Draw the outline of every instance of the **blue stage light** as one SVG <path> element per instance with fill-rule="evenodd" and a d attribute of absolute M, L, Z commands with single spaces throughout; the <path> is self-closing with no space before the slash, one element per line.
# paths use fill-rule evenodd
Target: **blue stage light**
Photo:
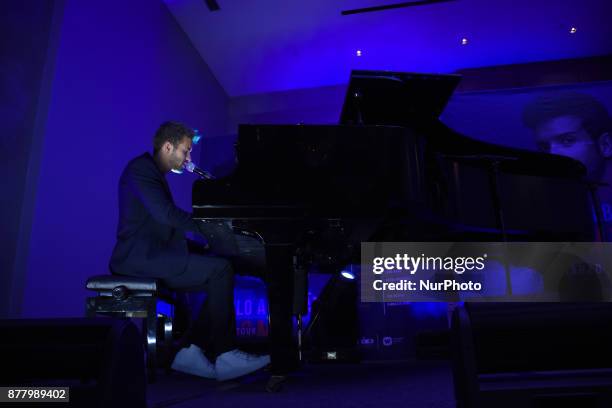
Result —
<path fill-rule="evenodd" d="M 198 130 L 199 129 L 193 129 L 194 131 L 194 136 L 192 138 L 192 142 L 193 144 L 197 144 L 200 140 L 202 136 L 201 135 Z"/>

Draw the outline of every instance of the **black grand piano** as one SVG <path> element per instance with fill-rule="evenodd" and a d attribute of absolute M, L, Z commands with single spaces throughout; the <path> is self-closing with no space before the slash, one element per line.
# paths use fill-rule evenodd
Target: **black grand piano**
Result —
<path fill-rule="evenodd" d="M 273 375 L 283 375 L 297 365 L 297 352 L 292 337 L 292 314 L 305 306 L 302 301 L 294 302 L 295 276 L 304 263 L 317 263 L 320 269 L 336 270 L 358 258 L 361 241 L 594 241 L 597 228 L 593 220 L 593 196 L 591 187 L 583 181 L 585 170 L 580 163 L 568 158 L 484 143 L 459 134 L 441 123 L 438 118 L 461 78 L 454 75 L 432 75 L 353 70 L 339 125 L 240 125 L 236 148 L 237 167 L 229 177 L 195 181 L 192 192 L 194 218 L 211 220 L 231 220 L 234 226 L 256 233 L 264 240 L 270 313 L 270 340 Z"/>

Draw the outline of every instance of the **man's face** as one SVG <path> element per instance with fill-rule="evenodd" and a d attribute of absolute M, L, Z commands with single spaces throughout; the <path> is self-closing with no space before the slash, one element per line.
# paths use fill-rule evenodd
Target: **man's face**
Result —
<path fill-rule="evenodd" d="M 170 143 L 167 159 L 168 166 L 170 170 L 178 170 L 182 168 L 184 164 L 191 161 L 192 140 L 188 137 L 184 137 L 179 144 L 175 147 Z"/>
<path fill-rule="evenodd" d="M 587 174 L 590 176 L 597 174 L 604 164 L 604 158 L 599 149 L 598 143 L 596 143 L 588 132 L 583 128 L 581 119 L 575 116 L 560 116 L 549 120 L 541 124 L 535 129 L 536 141 L 539 149 L 544 152 L 570 157 L 583 163 L 587 170 Z"/>

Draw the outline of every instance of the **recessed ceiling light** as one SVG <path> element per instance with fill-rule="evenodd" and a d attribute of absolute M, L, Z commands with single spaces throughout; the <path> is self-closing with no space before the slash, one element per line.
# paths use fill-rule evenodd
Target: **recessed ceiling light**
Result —
<path fill-rule="evenodd" d="M 357 50 L 356 52 L 356 56 L 359 57 L 363 56 L 362 55 L 362 50 Z"/>
<path fill-rule="evenodd" d="M 570 33 L 571 34 L 575 34 L 577 31 L 576 27 L 571 27 L 569 31 Z"/>
<path fill-rule="evenodd" d="M 468 43 L 468 39 L 465 37 L 464 36 L 461 40 L 461 45 L 467 45 Z"/>

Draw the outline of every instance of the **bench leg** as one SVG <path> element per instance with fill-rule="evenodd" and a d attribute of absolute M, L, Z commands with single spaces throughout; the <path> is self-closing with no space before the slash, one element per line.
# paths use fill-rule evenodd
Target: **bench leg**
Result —
<path fill-rule="evenodd" d="M 172 345 L 172 341 L 173 323 L 172 316 L 166 316 L 164 320 L 163 335 L 164 345 L 167 349 L 171 347 Z"/>
<path fill-rule="evenodd" d="M 85 315 L 87 318 L 91 318 L 96 317 L 95 306 L 95 299 L 97 298 L 92 297 L 88 297 L 86 301 L 85 310 Z"/>
<path fill-rule="evenodd" d="M 147 306 L 147 315 L 143 323 L 144 323 L 143 331 L 146 337 L 147 356 L 146 357 L 148 377 L 149 384 L 156 381 L 157 357 L 157 346 L 156 342 L 157 328 L 157 320 L 156 299 L 152 298 Z"/>

